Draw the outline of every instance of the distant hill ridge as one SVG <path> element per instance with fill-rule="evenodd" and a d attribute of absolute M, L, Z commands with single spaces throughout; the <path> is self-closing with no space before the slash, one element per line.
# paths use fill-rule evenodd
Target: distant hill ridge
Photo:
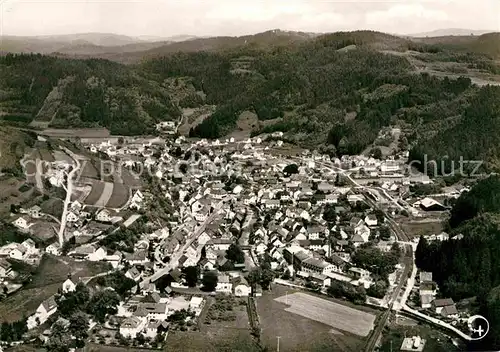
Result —
<path fill-rule="evenodd" d="M 409 40 L 427 44 L 436 44 L 450 46 L 454 50 L 462 50 L 488 54 L 495 57 L 500 54 L 496 33 L 468 36 L 445 35 L 449 33 L 481 33 L 486 31 L 452 30 L 441 30 L 409 36 L 401 36 L 372 31 L 363 31 L 341 32 L 323 34 L 317 33 L 289 31 L 275 29 L 252 35 L 233 36 L 198 37 L 189 35 L 180 35 L 169 37 L 161 37 L 141 36 L 135 37 L 105 33 L 85 33 L 50 36 L 23 37 L 15 36 L 2 36 L 0 44 L 0 52 L 53 54 L 66 57 L 83 58 L 102 58 L 123 63 L 136 63 L 144 60 L 180 52 L 214 51 L 231 49 L 239 47 L 248 47 L 259 49 L 300 44 L 318 37 L 346 33 L 364 44 L 380 50 L 399 50 L 404 47 Z"/>
<path fill-rule="evenodd" d="M 468 36 L 473 35 L 475 36 L 493 32 L 497 32 L 499 30 L 477 30 L 458 28 L 450 28 L 448 29 L 440 29 L 432 31 L 420 33 L 409 34 L 404 36 L 413 37 L 433 37 L 454 36 Z"/>

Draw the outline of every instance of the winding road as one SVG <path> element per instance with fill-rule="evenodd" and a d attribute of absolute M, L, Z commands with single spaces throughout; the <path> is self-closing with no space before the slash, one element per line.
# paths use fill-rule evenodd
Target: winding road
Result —
<path fill-rule="evenodd" d="M 75 162 L 71 170 L 67 175 L 67 185 L 64 187 L 66 191 L 66 196 L 63 207 L 63 213 L 62 213 L 60 226 L 58 234 L 59 242 L 60 246 L 62 247 L 64 243 L 64 232 L 66 227 L 67 219 L 68 207 L 70 203 L 73 190 L 73 179 L 76 173 L 80 169 L 80 165 L 81 166 L 76 154 L 75 154 L 66 148 L 64 148 L 65 152 L 70 155 L 74 162 Z"/>

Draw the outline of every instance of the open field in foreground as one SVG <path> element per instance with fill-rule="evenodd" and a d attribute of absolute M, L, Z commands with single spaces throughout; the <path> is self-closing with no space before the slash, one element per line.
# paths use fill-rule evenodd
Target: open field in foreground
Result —
<path fill-rule="evenodd" d="M 314 296 L 304 293 L 298 292 L 290 295 L 278 297 L 274 300 L 287 304 L 291 307 L 285 309 L 285 310 L 325 324 L 337 329 L 347 331 L 360 336 L 367 336 L 373 328 L 375 317 L 374 315 L 364 312 L 333 302 Z"/>
<path fill-rule="evenodd" d="M 166 350 L 174 352 L 258 352 L 260 350 L 252 338 L 248 329 L 221 329 L 209 327 L 203 333 L 198 331 L 192 332 L 170 331 L 167 337 Z M 281 351 L 287 351 L 283 349 Z"/>
<path fill-rule="evenodd" d="M 336 312 L 331 304 L 335 302 L 303 293 L 307 298 L 320 299 L 322 303 L 320 312 L 325 315 L 325 319 L 333 320 L 338 319 L 338 328 L 333 329 L 332 326 L 292 312 L 287 310 L 292 302 L 290 298 L 298 291 L 279 285 L 272 285 L 272 291 L 263 293 L 262 297 L 256 299 L 257 310 L 262 331 L 261 340 L 262 345 L 270 350 L 276 350 L 277 344 L 277 336 L 280 336 L 280 351 L 295 352 L 319 351 L 323 352 L 330 351 L 346 351 L 359 352 L 363 348 L 366 338 L 344 330 L 344 322 L 335 316 Z M 282 303 L 280 298 L 284 296 L 288 291 L 289 306 Z M 372 311 L 367 308 L 363 307 L 363 311 Z M 295 299 L 301 299 L 299 294 Z M 304 308 L 308 311 L 314 309 Z M 367 314 L 360 310 L 359 313 Z M 375 315 L 369 314 L 375 319 Z"/>

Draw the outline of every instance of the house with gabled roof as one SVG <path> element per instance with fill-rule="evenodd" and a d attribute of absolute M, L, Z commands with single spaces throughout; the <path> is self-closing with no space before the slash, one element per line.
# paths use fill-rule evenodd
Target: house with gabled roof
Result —
<path fill-rule="evenodd" d="M 46 253 L 48 253 L 52 255 L 56 256 L 60 255 L 61 251 L 61 248 L 58 242 L 54 242 L 45 248 Z"/>
<path fill-rule="evenodd" d="M 36 205 L 35 205 L 28 209 L 28 212 L 29 216 L 35 219 L 37 219 L 41 217 L 42 215 L 41 210 L 42 210 L 40 206 Z"/>
<path fill-rule="evenodd" d="M 234 292 L 235 296 L 240 297 L 246 297 L 251 295 L 251 286 L 250 286 L 245 278 L 241 276 L 237 276 L 231 280 L 233 292 Z"/>
<path fill-rule="evenodd" d="M 138 281 L 141 279 L 142 275 L 142 273 L 134 266 L 132 266 L 125 274 L 126 277 L 133 280 L 137 282 Z"/>
<path fill-rule="evenodd" d="M 377 218 L 374 214 L 370 214 L 365 217 L 364 222 L 365 222 L 367 226 L 374 227 L 372 226 L 377 226 L 378 223 Z"/>
<path fill-rule="evenodd" d="M 2 258 L 0 258 L 0 279 L 3 278 L 7 277 L 8 275 L 12 273 L 12 267 L 10 263 Z"/>
<path fill-rule="evenodd" d="M 21 216 L 14 221 L 13 224 L 15 226 L 21 230 L 27 230 L 30 226 L 31 225 L 29 221 L 30 221 L 29 217 L 25 216 Z"/>
<path fill-rule="evenodd" d="M 70 279 L 72 278 L 69 278 L 65 280 L 62 285 L 62 291 L 63 293 L 74 292 L 76 289 L 76 284 Z"/>
<path fill-rule="evenodd" d="M 125 319 L 120 326 L 119 331 L 121 335 L 127 338 L 128 337 L 135 338 L 136 335 L 142 331 L 145 327 L 147 323 L 147 318 L 143 317 L 132 316 Z"/>
<path fill-rule="evenodd" d="M 55 296 L 53 295 L 48 298 L 41 303 L 34 314 L 27 319 L 27 326 L 29 330 L 37 326 L 45 323 L 50 316 L 54 314 L 57 310 L 57 304 L 55 300 Z"/>

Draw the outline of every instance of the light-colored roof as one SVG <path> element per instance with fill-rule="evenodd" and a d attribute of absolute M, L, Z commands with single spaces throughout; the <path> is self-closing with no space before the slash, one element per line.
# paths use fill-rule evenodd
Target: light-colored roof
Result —
<path fill-rule="evenodd" d="M 218 277 L 218 283 L 230 283 L 230 279 L 229 276 L 221 274 L 219 274 Z"/>

